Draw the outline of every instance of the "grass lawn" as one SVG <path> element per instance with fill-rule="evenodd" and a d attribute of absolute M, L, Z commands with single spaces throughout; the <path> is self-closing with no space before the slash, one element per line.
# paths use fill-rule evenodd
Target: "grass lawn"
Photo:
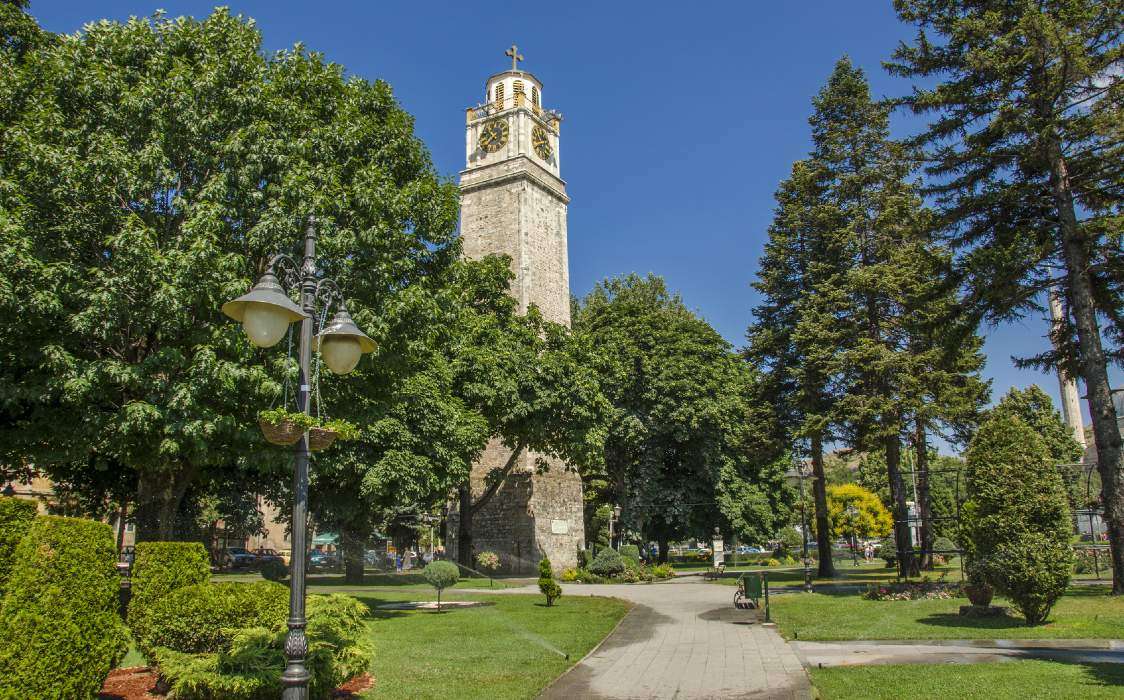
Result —
<path fill-rule="evenodd" d="M 540 595 L 468 594 L 445 590 L 442 600 L 485 600 L 494 605 L 443 611 L 404 611 L 376 609 L 385 602 L 435 600 L 435 592 L 416 574 L 391 575 L 393 585 L 355 587 L 337 584 L 343 577 L 319 577 L 309 586 L 308 593 L 345 593 L 358 599 L 370 607 L 369 638 L 376 649 L 371 670 L 376 685 L 363 698 L 484 698 L 493 699 L 535 698 L 543 688 L 579 660 L 614 628 L 629 608 L 627 603 L 614 599 L 585 596 L 564 596 L 549 609 Z M 121 667 L 144 665 L 143 657 L 132 647 Z M 261 580 L 255 575 L 215 575 L 215 581 Z M 487 579 L 469 579 L 468 586 L 488 586 Z"/>
<path fill-rule="evenodd" d="M 958 664 L 878 665 L 808 669 L 814 684 L 824 700 L 899 700 L 903 698 L 922 700 L 961 700 L 972 699 L 1001 700 L 1024 700 L 1030 698 L 1073 699 L 1090 700 L 1124 697 L 1124 664 L 1072 664 L 1034 660 L 1023 660 L 1000 663 Z"/>
<path fill-rule="evenodd" d="M 1027 626 L 1021 617 L 965 618 L 958 615 L 959 606 L 967 603 L 967 599 L 895 601 L 866 601 L 855 593 L 789 593 L 772 597 L 772 616 L 782 634 L 788 639 L 815 640 L 946 639 L 990 639 L 1001 638 L 1024 639 L 1113 639 L 1124 638 L 1124 599 L 1108 595 L 1108 587 L 1072 587 L 1055 606 L 1047 623 L 1039 626 Z M 1008 605 L 1006 601 L 996 598 L 995 605 Z"/>
<path fill-rule="evenodd" d="M 520 595 L 498 595 L 490 596 L 445 594 L 444 599 L 493 601 L 493 606 L 452 610 L 440 613 L 429 611 L 391 611 L 374 609 L 381 603 L 402 600 L 434 599 L 430 595 L 422 596 L 384 589 L 377 592 L 352 594 L 372 608 L 373 619 L 368 626 L 376 650 L 372 671 L 376 684 L 363 698 L 531 698 L 578 660 L 610 632 L 629 607 L 624 602 L 608 598 L 564 596 L 551 608 L 545 607 L 542 596 Z"/>

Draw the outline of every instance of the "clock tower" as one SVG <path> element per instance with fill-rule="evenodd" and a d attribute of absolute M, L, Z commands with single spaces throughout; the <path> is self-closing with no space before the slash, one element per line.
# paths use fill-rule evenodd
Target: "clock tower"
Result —
<path fill-rule="evenodd" d="M 537 77 L 517 66 L 523 58 L 514 45 L 505 53 L 512 61 L 511 69 L 495 74 L 486 80 L 484 101 L 466 110 L 466 167 L 460 174 L 461 204 L 460 230 L 464 254 L 473 260 L 490 255 L 509 255 L 514 275 L 511 291 L 523 313 L 534 303 L 548 321 L 570 326 L 570 294 L 568 276 L 566 183 L 560 177 L 559 139 L 562 114 L 543 107 L 543 86 Z M 519 455 L 509 476 L 489 495 L 487 474 L 507 465 L 513 455 L 497 440 L 493 440 L 473 469 L 470 481 L 473 506 L 470 549 L 475 553 L 493 551 L 500 555 L 503 570 L 512 573 L 533 573 L 541 557 L 548 556 L 556 569 L 576 566 L 578 550 L 585 547 L 581 477 L 562 463 L 531 452 Z M 455 524 L 468 499 L 463 493 L 451 512 L 448 534 L 450 553 L 459 552 L 461 534 Z M 535 468 L 544 458 L 550 467 L 544 471 Z"/>

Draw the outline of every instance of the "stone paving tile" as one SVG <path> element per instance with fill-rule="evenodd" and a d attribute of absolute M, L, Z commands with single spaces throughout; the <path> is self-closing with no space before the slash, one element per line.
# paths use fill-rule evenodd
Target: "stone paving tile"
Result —
<path fill-rule="evenodd" d="M 774 629 L 756 624 L 754 612 L 734 610 L 726 589 L 689 578 L 663 584 L 610 586 L 563 584 L 565 595 L 602 595 L 629 600 L 636 605 L 602 645 L 544 691 L 541 697 L 548 700 L 645 700 L 658 699 L 690 700 L 734 698 L 801 699 L 810 697 L 810 684 L 795 652 Z"/>

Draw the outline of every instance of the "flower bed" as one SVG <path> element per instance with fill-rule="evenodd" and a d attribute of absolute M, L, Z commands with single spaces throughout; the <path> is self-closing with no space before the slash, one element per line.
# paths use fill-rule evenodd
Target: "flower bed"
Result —
<path fill-rule="evenodd" d="M 966 596 L 960 583 L 948 583 L 925 581 L 912 583 L 902 583 L 878 585 L 870 584 L 861 597 L 866 600 L 885 601 L 915 600 L 926 599 L 952 599 Z"/>

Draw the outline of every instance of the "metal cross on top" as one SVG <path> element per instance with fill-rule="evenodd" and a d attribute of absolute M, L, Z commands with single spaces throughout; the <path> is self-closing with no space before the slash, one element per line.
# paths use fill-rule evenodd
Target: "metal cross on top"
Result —
<path fill-rule="evenodd" d="M 505 50 L 505 56 L 512 58 L 512 71 L 518 71 L 517 63 L 525 58 L 517 52 L 517 47 L 514 43 L 509 50 Z"/>

